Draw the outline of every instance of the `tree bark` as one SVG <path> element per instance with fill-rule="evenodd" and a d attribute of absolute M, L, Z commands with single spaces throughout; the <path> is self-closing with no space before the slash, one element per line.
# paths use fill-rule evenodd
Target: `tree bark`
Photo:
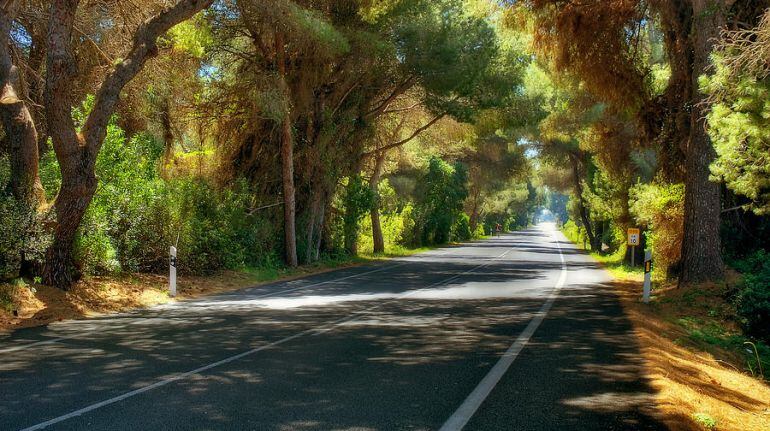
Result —
<path fill-rule="evenodd" d="M 718 184 L 710 181 L 710 164 L 714 161 L 716 154 L 706 130 L 706 115 L 710 109 L 705 96 L 700 91 L 698 80 L 701 75 L 707 72 L 709 57 L 713 49 L 715 41 L 725 21 L 725 9 L 728 5 L 723 1 L 692 0 L 693 20 L 691 37 L 694 57 L 692 78 L 693 100 L 691 118 L 690 136 L 686 149 L 686 165 L 684 223 L 684 233 L 682 247 L 682 271 L 679 283 L 688 283 L 722 279 L 724 275 L 724 267 L 721 254 L 720 223 L 720 189 Z"/>
<path fill-rule="evenodd" d="M 72 105 L 72 87 L 77 69 L 72 46 L 72 34 L 79 0 L 52 0 L 47 38 L 48 46 L 46 67 L 45 106 L 48 129 L 62 174 L 62 185 L 54 205 L 57 221 L 52 244 L 47 251 L 44 278 L 47 283 L 67 290 L 79 276 L 72 254 L 72 247 L 77 230 L 97 188 L 95 173 L 96 159 L 107 132 L 107 127 L 122 90 L 139 72 L 149 58 L 157 54 L 157 39 L 175 25 L 191 17 L 199 11 L 209 6 L 213 0 L 182 0 L 140 25 L 133 38 L 133 44 L 126 57 L 115 66 L 98 89 L 93 109 L 86 119 L 81 132 L 76 131 L 71 115 Z"/>
<path fill-rule="evenodd" d="M 296 211 L 293 158 L 293 145 L 290 109 L 288 106 L 281 123 L 281 140 L 280 149 L 282 169 L 282 186 L 284 205 L 284 239 L 286 263 L 292 267 L 298 266 L 298 262 L 296 242 Z M 277 69 L 282 81 L 288 104 L 288 86 L 286 82 L 286 62 L 284 37 L 282 32 L 278 31 L 275 34 L 275 44 Z"/>
<path fill-rule="evenodd" d="M 36 127 L 30 112 L 18 93 L 19 77 L 17 67 L 13 64 L 9 49 L 11 27 L 16 11 L 16 1 L 10 1 L 0 6 L 0 114 L 7 139 L 11 172 L 10 189 L 15 199 L 33 211 L 40 205 L 45 204 L 45 193 L 39 178 L 38 169 L 38 136 Z"/>
<path fill-rule="evenodd" d="M 174 135 L 173 131 L 170 101 L 168 97 L 165 97 L 161 103 L 160 112 L 160 120 L 163 133 L 164 150 L 161 169 L 161 173 L 164 178 L 169 177 L 169 170 L 174 154 Z"/>
<path fill-rule="evenodd" d="M 386 151 L 384 150 L 377 154 L 373 173 L 370 179 L 370 188 L 376 197 L 373 207 L 370 213 L 372 226 L 373 250 L 374 253 L 384 253 L 385 249 L 384 238 L 381 225 L 380 214 L 380 202 L 378 192 L 379 183 L 380 183 L 386 155 Z"/>
<path fill-rule="evenodd" d="M 584 200 L 581 170 L 580 166 L 581 162 L 576 154 L 570 154 L 569 157 L 572 165 L 574 186 L 578 201 L 578 207 L 582 223 L 583 223 L 590 245 L 592 251 L 599 251 L 601 247 L 597 250 L 597 238 L 594 234 L 592 227 L 590 218 L 587 207 Z"/>
<path fill-rule="evenodd" d="M 316 237 L 320 238 L 320 229 L 323 222 L 323 212 L 322 203 L 323 193 L 320 182 L 314 182 L 311 186 L 311 196 L 309 214 L 307 222 L 306 242 L 305 251 L 305 262 L 310 263 L 317 259 L 318 252 Z"/>

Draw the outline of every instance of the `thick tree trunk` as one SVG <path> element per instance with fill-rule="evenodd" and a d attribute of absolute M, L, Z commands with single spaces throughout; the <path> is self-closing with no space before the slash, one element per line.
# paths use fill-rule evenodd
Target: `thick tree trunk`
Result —
<path fill-rule="evenodd" d="M 70 155 L 66 158 L 60 160 L 62 175 L 62 185 L 54 205 L 57 221 L 55 229 L 53 242 L 47 251 L 44 272 L 44 278 L 46 283 L 65 290 L 82 276 L 73 258 L 73 244 L 77 231 L 97 188 L 97 180 L 94 174 L 94 161 L 89 158 L 85 151 L 80 151 Z"/>
<path fill-rule="evenodd" d="M 14 197 L 32 210 L 45 203 L 45 194 L 38 175 L 38 136 L 36 126 L 29 110 L 19 95 L 19 79 L 18 70 L 12 61 L 9 49 L 11 29 L 16 10 L 16 1 L 9 1 L 0 7 L 0 113 L 7 141 L 10 159 L 11 177 L 9 186 Z"/>
<path fill-rule="evenodd" d="M 370 213 L 372 226 L 373 250 L 374 253 L 384 253 L 385 249 L 384 238 L 381 225 L 380 214 L 380 207 L 378 189 L 382 174 L 382 172 L 386 155 L 386 151 L 380 151 L 376 156 L 374 170 L 371 178 L 370 179 L 370 187 L 376 198 L 372 209 Z"/>
<path fill-rule="evenodd" d="M 351 218 L 350 216 L 346 215 L 343 230 L 344 228 L 344 241 L 345 249 L 348 254 L 355 257 L 358 253 L 358 238 L 357 238 L 359 230 L 358 227 L 358 221 Z M 353 211 L 350 209 L 346 209 L 346 211 Z"/>
<path fill-rule="evenodd" d="M 209 6 L 213 0 L 181 0 L 140 25 L 133 37 L 133 45 L 125 57 L 112 68 L 97 91 L 94 105 L 81 130 L 77 131 L 71 115 L 72 105 L 72 88 L 77 72 L 77 63 L 72 45 L 73 29 L 80 0 L 54 0 L 50 2 L 46 60 L 45 107 L 48 130 L 62 173 L 62 185 L 54 205 L 57 221 L 54 233 L 54 241 L 47 251 L 44 275 L 46 282 L 60 288 L 67 289 L 79 275 L 73 264 L 72 247 L 77 230 L 97 188 L 95 173 L 95 162 L 107 133 L 107 126 L 118 102 L 121 91 L 141 70 L 148 59 L 158 53 L 157 38 L 175 25 L 191 17 L 199 11 Z"/>
<path fill-rule="evenodd" d="M 315 254 L 314 255 L 314 260 L 316 261 L 320 260 L 320 254 L 324 238 L 326 215 L 326 195 L 321 197 L 319 204 L 320 211 L 319 212 L 316 227 L 315 225 L 316 236 L 316 240 L 313 246 Z"/>
<path fill-rule="evenodd" d="M 722 279 L 724 275 L 724 267 L 721 255 L 720 224 L 720 190 L 718 184 L 710 181 L 710 164 L 714 161 L 716 154 L 706 130 L 706 116 L 710 108 L 706 102 L 706 98 L 699 90 L 698 78 L 707 71 L 709 60 L 715 41 L 724 22 L 725 2 L 713 2 L 705 0 L 692 0 L 694 17 L 691 37 L 694 56 L 692 83 L 694 97 L 691 117 L 690 138 L 687 144 L 685 166 L 686 164 L 684 223 L 684 232 L 682 248 L 682 271 L 679 283 L 687 283 Z M 711 3 L 718 3 L 715 8 Z"/>
<path fill-rule="evenodd" d="M 284 206 L 284 242 L 286 263 L 292 267 L 298 266 L 298 262 L 296 242 L 296 210 L 294 176 L 293 145 L 290 109 L 287 107 L 281 125 L 281 139 L 280 150 L 281 158 L 282 186 Z M 288 86 L 285 81 L 286 72 L 285 44 L 283 35 L 280 31 L 275 34 L 276 60 L 278 72 L 281 77 L 288 103 Z"/>
<path fill-rule="evenodd" d="M 10 160 L 11 176 L 10 187 L 13 195 L 16 199 L 32 209 L 45 204 L 45 193 L 38 174 L 38 139 L 35 125 L 25 103 L 17 99 L 9 84 L 3 88 L 0 98 L 0 115 L 7 136 Z"/>

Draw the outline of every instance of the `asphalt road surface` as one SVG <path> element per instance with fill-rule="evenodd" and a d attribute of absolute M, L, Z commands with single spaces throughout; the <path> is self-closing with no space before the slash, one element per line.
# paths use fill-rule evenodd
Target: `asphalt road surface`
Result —
<path fill-rule="evenodd" d="M 21 330 L 0 339 L 0 430 L 117 430 L 587 430 L 664 429 L 651 410 L 653 391 L 644 379 L 639 349 L 617 299 L 605 285 L 609 276 L 549 225 L 543 224 L 529 230 L 403 258 L 110 317 L 56 323 L 44 328 Z"/>

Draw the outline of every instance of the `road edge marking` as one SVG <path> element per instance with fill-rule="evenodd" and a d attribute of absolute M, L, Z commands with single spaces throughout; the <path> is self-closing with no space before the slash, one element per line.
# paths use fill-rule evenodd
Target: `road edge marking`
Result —
<path fill-rule="evenodd" d="M 327 284 L 359 277 L 401 267 L 417 261 L 408 261 L 394 257 L 390 262 L 386 262 L 383 266 L 360 273 L 350 275 L 335 279 L 317 282 L 305 285 L 255 296 L 254 299 L 261 299 L 280 295 Z M 82 335 L 88 335 L 98 331 L 97 329 L 86 329 L 73 334 L 38 341 L 21 345 L 0 348 L 0 353 L 12 353 L 43 345 L 53 344 L 72 339 L 78 339 Z M 107 320 L 112 319 L 125 318 L 136 319 L 138 316 L 132 316 L 127 312 L 110 315 Z M 168 305 L 171 310 L 179 304 L 185 304 L 184 300 L 161 305 Z M 407 257 L 414 257 L 421 258 L 427 256 L 434 250 Z M 251 286 L 233 291 L 223 293 L 228 293 L 253 289 L 260 286 Z M 279 284 L 289 282 L 293 280 L 271 282 L 267 284 Z M 438 249 L 442 252 L 436 255 L 441 256 L 449 253 L 442 249 Z M 192 302 L 206 297 L 199 298 L 191 298 L 189 302 Z M 134 324 L 137 322 L 130 322 L 125 326 Z M 311 274 L 306 277 L 311 277 L 318 274 Z M 153 306 L 146 309 L 149 310 L 157 306 Z M 391 262 L 396 262 L 396 264 L 388 265 Z M 221 296 L 222 293 L 211 296 Z M 86 337 L 81 340 L 88 340 Z M 88 318 L 82 321 L 88 321 Z"/>
<path fill-rule="evenodd" d="M 560 290 L 566 282 L 567 274 L 567 264 L 554 228 L 552 235 L 557 246 L 562 266 L 560 277 L 548 298 L 523 331 L 471 393 L 443 425 L 439 431 L 461 431 L 467 424 L 486 399 L 520 353 L 543 321 L 554 304 Z"/>
<path fill-rule="evenodd" d="M 37 431 L 47 427 L 121 401 L 186 378 L 254 354 L 280 345 L 303 336 L 328 332 L 343 324 L 354 321 L 385 305 L 410 296 L 417 292 L 448 283 L 483 267 L 489 266 L 494 262 L 508 255 L 515 247 L 511 247 L 498 256 L 487 258 L 488 262 L 476 266 L 463 272 L 431 284 L 424 287 L 406 292 L 395 298 L 350 314 L 340 319 L 328 322 L 317 328 L 312 328 L 281 339 L 228 357 L 186 372 L 178 373 L 156 382 L 119 395 L 87 406 L 71 412 L 28 427 L 22 429 L 19 431 Z"/>

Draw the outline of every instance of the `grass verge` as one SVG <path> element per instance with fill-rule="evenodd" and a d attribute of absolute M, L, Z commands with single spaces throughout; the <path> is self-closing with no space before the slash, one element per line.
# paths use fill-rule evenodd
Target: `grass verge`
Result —
<path fill-rule="evenodd" d="M 674 284 L 655 283 L 651 304 L 642 304 L 640 298 L 643 271 L 623 265 L 623 251 L 611 255 L 590 254 L 615 277 L 614 287 L 632 324 L 645 361 L 647 378 L 656 391 L 656 407 L 672 430 L 770 430 L 770 388 L 766 379 L 770 377 L 770 349 L 767 345 L 751 340 L 741 332 L 735 307 L 729 300 L 731 289 L 738 281 L 736 273 L 731 272 L 726 283 L 677 289 Z M 563 233 L 581 249 L 582 243 L 569 232 Z"/>
<path fill-rule="evenodd" d="M 708 429 L 721 430 L 770 430 L 770 388 L 760 375 L 751 371 L 750 356 L 743 344 L 747 340 L 728 316 L 730 305 L 721 298 L 718 289 L 703 288 L 700 292 L 690 293 L 671 287 L 659 292 L 650 305 L 639 302 L 639 283 L 619 279 L 614 285 L 633 327 L 645 361 L 646 376 L 656 391 L 656 407 L 672 430 Z"/>

